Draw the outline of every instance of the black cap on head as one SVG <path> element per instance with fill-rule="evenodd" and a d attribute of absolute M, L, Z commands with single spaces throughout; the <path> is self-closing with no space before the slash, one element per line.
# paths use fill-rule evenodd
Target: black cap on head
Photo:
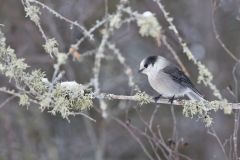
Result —
<path fill-rule="evenodd" d="M 152 64 L 152 67 L 154 65 L 157 60 L 157 56 L 148 56 L 150 57 L 146 58 L 145 63 L 145 65 L 149 65 Z"/>

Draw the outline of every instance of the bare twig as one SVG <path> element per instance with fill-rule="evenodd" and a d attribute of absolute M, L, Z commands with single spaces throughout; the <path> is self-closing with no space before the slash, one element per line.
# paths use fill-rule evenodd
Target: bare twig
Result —
<path fill-rule="evenodd" d="M 96 30 L 106 23 L 108 20 L 109 19 L 104 18 L 100 21 L 96 21 L 96 23 L 93 27 L 89 29 L 89 33 L 91 34 Z M 82 42 L 86 39 L 86 36 L 83 37 L 76 42 L 76 43 L 71 45 L 71 47 L 76 48 L 74 49 L 78 49 L 78 48 Z"/>
<path fill-rule="evenodd" d="M 2 108 L 8 103 L 15 98 L 17 97 L 14 95 L 11 96 L 5 100 L 5 101 L 0 104 L 0 110 Z"/>
<path fill-rule="evenodd" d="M 69 115 L 76 116 L 76 115 L 80 115 L 84 117 L 89 119 L 90 120 L 94 122 L 95 122 L 97 121 L 86 114 L 82 112 L 72 112 L 74 113 L 70 113 Z"/>
<path fill-rule="evenodd" d="M 228 160 L 228 157 L 225 150 L 224 146 L 216 132 L 214 128 L 210 127 L 212 128 L 208 128 L 208 132 L 207 130 L 208 134 L 209 134 L 213 136 L 217 141 L 224 155 L 226 160 Z"/>
<path fill-rule="evenodd" d="M 175 106 L 171 105 L 171 113 L 173 120 L 173 126 L 172 137 L 174 141 L 177 141 L 178 137 L 177 128 L 177 122 L 175 112 L 174 107 Z"/>
<path fill-rule="evenodd" d="M 66 22 L 81 29 L 82 30 L 84 35 L 88 37 L 92 40 L 93 40 L 93 35 L 86 30 L 84 26 L 80 25 L 77 21 L 72 21 L 69 19 L 63 16 L 54 10 L 52 9 L 48 6 L 43 3 L 40 2 L 36 0 L 31 0 L 29 1 L 35 3 L 39 5 L 43 8 L 47 9 L 47 10 L 58 18 L 65 21 Z"/>
<path fill-rule="evenodd" d="M 140 146 L 141 147 L 143 151 L 150 160 L 154 160 L 154 159 L 149 152 L 139 137 L 137 137 L 131 129 L 124 123 L 120 120 L 116 118 L 114 120 L 128 131 L 131 135 L 136 141 Z"/>
<path fill-rule="evenodd" d="M 232 139 L 233 139 L 233 158 L 238 159 L 238 136 L 240 120 L 240 112 L 239 110 L 234 113 L 234 127 Z M 238 75 L 240 63 L 238 62 L 237 62 L 234 67 L 232 72 L 234 80 L 235 86 L 235 92 L 236 102 L 239 102 L 239 79 Z"/>
<path fill-rule="evenodd" d="M 220 36 L 217 30 L 215 19 L 215 15 L 217 4 L 216 0 L 212 0 L 213 4 L 212 13 L 212 25 L 216 40 L 217 40 L 220 45 L 231 58 L 237 62 L 239 62 L 239 60 L 229 49 L 225 44 L 220 37 Z"/>

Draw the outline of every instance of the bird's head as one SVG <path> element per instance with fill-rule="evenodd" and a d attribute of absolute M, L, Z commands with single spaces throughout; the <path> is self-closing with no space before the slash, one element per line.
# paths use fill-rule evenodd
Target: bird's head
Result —
<path fill-rule="evenodd" d="M 169 63 L 169 61 L 163 57 L 161 56 L 150 56 L 145 58 L 141 61 L 139 69 L 139 73 L 142 73 L 148 75 L 154 73 L 152 72 L 157 72 L 162 69 L 166 67 Z"/>

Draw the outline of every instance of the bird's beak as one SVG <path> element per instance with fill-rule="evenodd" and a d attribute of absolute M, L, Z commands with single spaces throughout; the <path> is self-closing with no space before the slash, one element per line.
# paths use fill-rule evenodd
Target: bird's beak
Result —
<path fill-rule="evenodd" d="M 140 69 L 139 68 L 138 73 L 143 73 L 141 72 L 145 69 L 143 68 L 144 69 Z"/>

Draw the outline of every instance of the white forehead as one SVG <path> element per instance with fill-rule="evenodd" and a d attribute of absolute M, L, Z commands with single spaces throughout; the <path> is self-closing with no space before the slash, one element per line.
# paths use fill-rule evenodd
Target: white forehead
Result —
<path fill-rule="evenodd" d="M 140 68 L 143 68 L 146 60 L 146 58 L 142 60 L 140 64 Z"/>

